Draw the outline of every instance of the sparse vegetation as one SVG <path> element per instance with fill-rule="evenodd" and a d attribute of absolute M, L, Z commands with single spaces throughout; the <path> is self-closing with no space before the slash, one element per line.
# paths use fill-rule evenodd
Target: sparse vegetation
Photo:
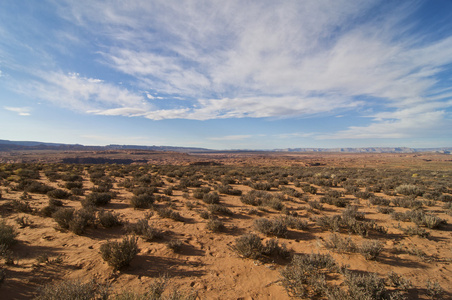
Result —
<path fill-rule="evenodd" d="M 129 265 L 133 258 L 138 254 L 139 250 L 137 243 L 137 239 L 133 237 L 126 237 L 120 242 L 111 241 L 101 245 L 100 250 L 102 258 L 115 270 L 119 270 Z"/>
<path fill-rule="evenodd" d="M 347 167 L 351 164 L 348 160 L 318 164 L 310 162 L 311 156 L 299 164 L 294 153 L 285 162 L 286 154 L 266 154 L 262 156 L 263 165 L 203 164 L 170 165 L 172 153 L 164 153 L 168 156 L 157 163 L 119 164 L 50 164 L 44 163 L 0 164 L 0 208 L 2 220 L 0 224 L 0 282 L 9 280 L 21 267 L 21 276 L 13 278 L 20 284 L 29 279 L 30 291 L 42 299 L 54 299 L 52 295 L 65 298 L 86 294 L 91 299 L 191 299 L 196 294 L 180 291 L 179 283 L 188 281 L 203 299 L 231 288 L 227 279 L 216 285 L 223 278 L 233 278 L 236 283 L 244 276 L 263 276 L 262 292 L 249 289 L 256 281 L 241 281 L 230 296 L 240 298 L 244 290 L 257 297 L 287 298 L 281 294 L 276 295 L 270 286 L 281 282 L 291 296 L 315 299 L 387 299 L 393 300 L 417 298 L 447 299 L 452 291 L 437 270 L 451 271 L 451 259 L 449 230 L 452 214 L 452 172 L 445 167 L 441 170 L 393 167 L 397 159 L 385 161 L 385 167 Z M 125 269 L 139 253 L 138 244 L 142 250 L 140 256 L 125 275 L 111 274 L 111 286 L 86 280 L 70 281 L 69 268 L 74 268 L 74 274 L 102 274 L 99 268 L 106 268 L 100 257 L 115 271 Z M 45 284 L 52 278 L 62 277 L 66 286 L 56 281 L 38 291 L 33 278 L 37 273 Z M 159 277 L 162 270 L 175 275 L 175 284 L 170 285 L 168 277 Z M 134 292 L 134 288 L 145 283 L 148 287 L 147 291 Z M 15 295 L 10 289 L 13 284 L 7 283 L 2 288 Z M 280 278 L 274 276 L 275 272 L 262 271 L 280 269 Z M 408 158 L 422 161 L 423 155 L 417 155 Z M 441 164 L 448 166 L 449 162 L 441 155 Z M 413 273 L 421 264 L 424 272 Z M 130 283 L 127 291 L 118 288 Z M 320 253 L 303 254 L 311 249 Z M 226 264 L 230 261 L 235 263 L 232 269 Z M 427 283 L 426 273 L 433 274 Z M 367 272 L 374 269 L 379 275 Z M 140 155 L 148 157 L 145 150 Z M 190 162 L 189 155 L 183 158 Z"/>

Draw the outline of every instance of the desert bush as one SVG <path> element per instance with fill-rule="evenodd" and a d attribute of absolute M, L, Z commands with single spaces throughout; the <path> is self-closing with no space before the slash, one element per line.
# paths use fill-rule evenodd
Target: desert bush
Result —
<path fill-rule="evenodd" d="M 98 212 L 97 220 L 98 218 L 100 225 L 106 228 L 115 227 L 113 226 L 118 226 L 122 225 L 122 221 L 120 219 L 119 214 L 108 211 L 107 211 L 102 210 Z"/>
<path fill-rule="evenodd" d="M 351 238 L 352 237 L 343 238 L 339 235 L 335 233 L 333 233 L 324 240 L 324 246 L 328 249 L 339 252 L 355 252 L 357 251 L 357 247 L 356 245 Z"/>
<path fill-rule="evenodd" d="M 282 192 L 287 195 L 292 197 L 299 198 L 303 197 L 303 194 L 300 192 L 299 192 L 292 188 L 288 187 L 287 187 L 281 186 L 283 187 L 280 187 L 281 192 Z"/>
<path fill-rule="evenodd" d="M 309 205 L 312 209 L 323 210 L 324 208 L 322 204 L 320 202 L 316 201 L 309 201 L 308 203 Z"/>
<path fill-rule="evenodd" d="M 288 215 L 283 218 L 283 220 L 287 227 L 290 228 L 300 230 L 306 230 L 308 229 L 308 225 L 307 221 L 302 220 L 299 218 L 294 216 Z"/>
<path fill-rule="evenodd" d="M 85 192 L 84 189 L 80 188 L 72 188 L 71 191 L 72 194 L 78 196 L 83 196 Z"/>
<path fill-rule="evenodd" d="M 377 207 L 378 212 L 379 212 L 383 214 L 392 214 L 394 211 L 394 209 L 390 207 L 384 207 L 378 206 L 380 207 Z"/>
<path fill-rule="evenodd" d="M 126 237 L 120 242 L 110 241 L 101 245 L 100 250 L 102 258 L 115 270 L 119 270 L 129 265 L 133 258 L 138 254 L 139 250 L 137 243 L 137 238 L 133 237 Z"/>
<path fill-rule="evenodd" d="M 78 189 L 82 189 L 83 187 L 83 182 L 79 181 L 69 181 L 64 184 L 65 188 L 71 190 L 76 188 Z"/>
<path fill-rule="evenodd" d="M 173 252 L 177 253 L 181 251 L 182 249 L 183 244 L 182 241 L 178 240 L 172 240 L 166 244 L 168 248 L 172 250 Z"/>
<path fill-rule="evenodd" d="M 374 194 L 370 192 L 366 191 L 358 191 L 352 194 L 357 198 L 362 199 L 368 199 L 375 196 L 374 195 Z"/>
<path fill-rule="evenodd" d="M 241 195 L 240 199 L 242 203 L 255 206 L 258 206 L 262 204 L 262 199 L 263 197 L 267 197 L 271 196 L 267 193 L 262 191 L 251 190 L 253 191 L 248 192 L 248 193 Z"/>
<path fill-rule="evenodd" d="M 396 193 L 408 196 L 412 195 L 413 196 L 420 196 L 424 193 L 423 192 L 418 186 L 410 184 L 404 184 L 395 188 L 395 191 Z"/>
<path fill-rule="evenodd" d="M 260 232 L 266 235 L 273 236 L 281 237 L 285 237 L 286 236 L 288 231 L 287 228 L 286 224 L 282 218 L 275 219 L 271 220 L 264 218 L 259 218 L 254 221 L 254 227 Z"/>
<path fill-rule="evenodd" d="M 243 235 L 235 240 L 235 245 L 232 247 L 241 257 L 246 258 L 256 259 L 260 258 L 264 250 L 264 246 L 258 236 L 254 234 L 247 234 Z"/>
<path fill-rule="evenodd" d="M 424 238 L 428 238 L 430 235 L 430 233 L 423 228 L 422 228 L 418 226 L 415 227 L 409 226 L 406 228 L 404 228 L 400 226 L 396 227 L 401 230 L 406 234 L 410 236 L 416 235 L 421 237 Z"/>
<path fill-rule="evenodd" d="M 18 224 L 20 228 L 24 228 L 32 225 L 34 223 L 27 217 L 29 216 L 20 216 L 15 219 L 16 223 Z"/>
<path fill-rule="evenodd" d="M 405 291 L 412 287 L 411 281 L 398 274 L 392 271 L 390 272 L 389 272 L 387 276 L 388 280 L 388 284 L 393 287 L 397 288 L 400 290 Z"/>
<path fill-rule="evenodd" d="M 336 215 L 332 216 L 322 216 L 318 218 L 315 219 L 316 224 L 322 229 L 325 230 L 329 230 L 335 232 L 339 231 L 340 227 L 341 217 L 342 216 Z"/>
<path fill-rule="evenodd" d="M 348 220 L 352 219 L 357 220 L 363 220 L 365 215 L 363 212 L 359 212 L 358 210 L 359 210 L 357 206 L 349 205 L 348 205 L 344 211 L 342 213 L 342 219 L 344 220 Z"/>
<path fill-rule="evenodd" d="M 205 193 L 202 199 L 203 201 L 204 202 L 208 204 L 218 204 L 220 202 L 220 198 L 218 194 L 219 193 L 214 192 L 210 192 L 206 194 Z"/>
<path fill-rule="evenodd" d="M 281 271 L 282 279 L 282 284 L 291 296 L 302 298 L 315 298 L 324 295 L 327 290 L 325 275 L 329 272 L 337 272 L 339 268 L 333 258 L 328 254 L 315 254 L 313 253 L 309 255 L 295 255 L 292 259 L 291 263 Z"/>
<path fill-rule="evenodd" d="M 381 252 L 383 249 L 383 245 L 380 241 L 376 240 L 367 240 L 363 242 L 359 248 L 359 252 L 363 255 L 366 260 L 375 260 Z"/>
<path fill-rule="evenodd" d="M 203 199 L 204 195 L 210 192 L 210 187 L 200 187 L 202 188 L 198 188 L 193 191 L 193 197 L 197 199 Z"/>
<path fill-rule="evenodd" d="M 154 240 L 163 238 L 163 232 L 158 229 L 154 228 L 150 226 L 147 219 L 141 219 L 134 223 L 130 223 L 126 224 L 125 229 L 126 232 L 130 234 L 135 234 L 140 236 L 146 240 L 147 241 L 152 241 Z"/>
<path fill-rule="evenodd" d="M 62 201 L 58 199 L 50 198 L 48 201 L 48 205 L 52 206 L 56 206 L 60 207 L 63 206 L 63 202 Z"/>
<path fill-rule="evenodd" d="M 68 199 L 71 194 L 68 192 L 64 190 L 60 189 L 56 189 L 49 191 L 47 194 L 48 197 L 56 199 Z"/>
<path fill-rule="evenodd" d="M 11 203 L 13 207 L 16 211 L 26 213 L 30 213 L 33 211 L 29 203 L 26 201 L 14 199 L 14 200 L 11 201 Z"/>
<path fill-rule="evenodd" d="M 152 207 L 155 200 L 155 198 L 153 194 L 149 194 L 145 193 L 144 194 L 134 195 L 130 200 L 130 205 L 135 209 L 143 209 L 150 208 Z"/>
<path fill-rule="evenodd" d="M 176 221 L 183 221 L 183 219 L 181 215 L 177 212 L 169 208 L 165 207 L 161 208 L 159 208 L 156 210 L 158 215 L 163 218 L 169 218 Z"/>
<path fill-rule="evenodd" d="M 435 280 L 428 279 L 426 289 L 427 287 L 427 295 L 432 299 L 441 299 L 445 292 L 443 288 L 441 286 L 438 281 L 433 281 Z"/>
<path fill-rule="evenodd" d="M 38 300 L 48 300 L 71 299 L 83 300 L 100 299 L 107 299 L 109 294 L 107 285 L 98 283 L 94 280 L 84 283 L 79 280 L 66 280 L 59 282 L 53 282 L 44 286 L 40 289 L 39 294 L 35 299 Z"/>
<path fill-rule="evenodd" d="M 345 283 L 348 287 L 348 293 L 349 299 L 359 299 L 384 300 L 388 299 L 388 292 L 385 286 L 385 282 L 383 278 L 378 277 L 378 275 L 374 273 L 357 274 L 349 272 L 345 272 Z"/>
<path fill-rule="evenodd" d="M 136 196 L 138 196 L 143 194 L 154 195 L 152 194 L 158 192 L 158 188 L 154 187 L 139 187 L 131 189 L 131 192 Z"/>
<path fill-rule="evenodd" d="M 165 189 L 163 189 L 163 193 L 168 196 L 172 196 L 173 194 L 173 187 L 169 187 Z"/>
<path fill-rule="evenodd" d="M 207 208 L 210 213 L 214 214 L 229 215 L 233 215 L 232 211 L 228 208 L 225 206 L 218 204 L 209 204 Z"/>
<path fill-rule="evenodd" d="M 242 191 L 233 188 L 228 184 L 225 184 L 217 186 L 218 190 L 219 193 L 223 194 L 239 196 L 242 195 Z"/>
<path fill-rule="evenodd" d="M 267 191 L 268 191 L 272 188 L 272 184 L 271 184 L 268 182 L 254 182 L 256 183 L 251 183 L 251 187 L 256 190 Z"/>
<path fill-rule="evenodd" d="M 302 185 L 302 189 L 305 193 L 316 194 L 317 194 L 317 188 L 315 186 L 309 185 L 304 185 L 303 187 Z"/>
<path fill-rule="evenodd" d="M 77 210 L 70 208 L 59 208 L 51 215 L 57 223 L 61 229 L 66 230 L 73 232 L 78 235 L 83 234 L 89 225 L 94 225 L 95 218 L 94 211 L 89 209 L 83 209 Z"/>
<path fill-rule="evenodd" d="M 325 196 L 320 198 L 320 203 L 325 203 L 336 206 L 337 207 L 346 207 L 350 200 L 349 199 L 332 197 L 330 196 Z"/>
<path fill-rule="evenodd" d="M 205 210 L 201 210 L 200 212 L 199 210 L 199 214 L 201 218 L 205 219 L 209 219 L 210 217 L 210 216 L 209 212 Z"/>
<path fill-rule="evenodd" d="M 211 219 L 207 222 L 206 227 L 209 231 L 216 232 L 220 232 L 224 230 L 225 228 L 224 224 L 222 221 L 215 219 Z"/>
<path fill-rule="evenodd" d="M 43 183 L 36 181 L 26 179 L 28 180 L 23 180 L 19 182 L 18 186 L 16 187 L 18 190 L 22 190 L 31 193 L 45 194 L 54 189 L 54 188 Z"/>
<path fill-rule="evenodd" d="M 271 257 L 276 257 L 284 259 L 288 259 L 291 255 L 290 251 L 287 249 L 286 244 L 279 244 L 277 239 L 272 238 L 272 239 L 267 240 L 264 245 L 262 250 L 262 254 Z"/>
<path fill-rule="evenodd" d="M 423 201 L 414 199 L 412 198 L 406 198 L 408 197 L 403 198 L 397 197 L 398 198 L 394 198 L 390 201 L 392 202 L 394 206 L 408 208 L 417 209 L 422 207 L 423 205 Z"/>
<path fill-rule="evenodd" d="M 96 206 L 102 206 L 106 205 L 110 202 L 112 198 L 111 194 L 107 193 L 103 193 L 93 192 L 92 193 L 86 196 L 81 202 L 83 207 Z"/>
<path fill-rule="evenodd" d="M 368 200 L 370 204 L 374 205 L 385 206 L 389 206 L 391 201 L 389 199 L 381 198 L 383 197 L 379 197 L 373 196 L 375 197 L 370 197 Z"/>
<path fill-rule="evenodd" d="M 14 229 L 12 226 L 6 224 L 5 220 L 1 220 L 0 223 L 0 249 L 4 251 L 8 250 L 10 247 L 17 243 L 16 237 L 18 234 Z M 1 252 L 0 255 L 2 254 Z"/>
<path fill-rule="evenodd" d="M 445 194 L 441 195 L 438 199 L 439 201 L 444 202 L 452 202 L 452 195 L 448 195 Z"/>

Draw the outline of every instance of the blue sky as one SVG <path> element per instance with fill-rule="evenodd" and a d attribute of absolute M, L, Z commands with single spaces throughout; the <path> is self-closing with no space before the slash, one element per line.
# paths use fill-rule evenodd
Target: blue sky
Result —
<path fill-rule="evenodd" d="M 353 1 L 349 0 L 277 1 L 183 1 L 159 0 L 141 1 L 50 0 L 32 1 L 2 0 L 0 4 L 0 139 L 72 143 L 91 145 L 123 144 L 201 147 L 216 149 L 263 149 L 309 147 L 353 147 L 380 146 L 437 147 L 452 146 L 452 1 L 437 0 L 421 1 Z"/>

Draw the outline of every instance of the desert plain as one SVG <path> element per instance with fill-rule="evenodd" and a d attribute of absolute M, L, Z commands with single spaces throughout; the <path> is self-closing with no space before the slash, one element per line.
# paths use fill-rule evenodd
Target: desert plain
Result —
<path fill-rule="evenodd" d="M 51 291 L 72 284 L 92 292 L 92 297 L 114 299 L 136 299 L 149 292 L 165 280 L 167 286 L 160 299 L 452 299 L 452 155 L 435 153 L 405 153 L 391 154 L 232 152 L 190 153 L 121 150 L 117 151 L 17 151 L 0 153 L 0 240 L 1 247 L 0 299 L 51 299 Z M 125 264 L 115 264 L 105 245 L 118 248 L 125 241 L 134 242 L 135 252 Z"/>

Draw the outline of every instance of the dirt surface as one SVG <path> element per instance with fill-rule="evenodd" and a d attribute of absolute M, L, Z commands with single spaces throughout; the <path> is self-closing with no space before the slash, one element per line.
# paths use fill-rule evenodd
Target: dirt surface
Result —
<path fill-rule="evenodd" d="M 285 243 L 291 254 L 330 253 L 338 264 L 347 264 L 350 270 L 364 273 L 373 272 L 384 278 L 391 270 L 410 280 L 413 286 L 405 293 L 411 299 L 428 299 L 427 280 L 434 280 L 442 286 L 444 299 L 452 298 L 452 219 L 440 197 L 452 193 L 452 155 L 424 153 L 415 154 L 266 153 L 262 152 L 185 154 L 165 152 L 132 151 L 98 152 L 62 152 L 35 151 L 31 152 L 5 152 L 0 155 L 0 169 L 3 173 L 0 206 L 1 218 L 17 232 L 17 243 L 11 247 L 13 262 L 6 263 L 4 258 L 1 265 L 7 275 L 0 287 L 1 299 L 29 299 L 35 297 L 43 285 L 69 279 L 92 280 L 109 284 L 113 294 L 126 290 L 144 294 L 155 279 L 163 274 L 170 276 L 172 285 L 184 291 L 195 290 L 199 299 L 291 299 L 283 285 L 281 272 L 291 260 L 273 256 L 262 259 L 243 258 L 234 249 L 236 239 L 245 234 L 256 233 L 264 242 L 275 237 L 266 235 L 256 229 L 254 221 L 261 218 L 276 219 L 290 214 L 307 223 L 306 229 L 289 228 L 287 235 L 277 238 L 278 244 Z M 108 241 L 119 241 L 128 234 L 124 225 L 110 228 L 89 226 L 82 235 L 61 229 L 52 217 L 45 217 L 39 212 L 50 203 L 48 194 L 26 193 L 18 187 L 23 172 L 17 171 L 39 165 L 39 178 L 34 180 L 55 188 L 66 190 L 64 178 L 51 178 L 48 168 L 61 175 L 77 171 L 82 175 L 84 195 L 61 200 L 65 208 L 82 209 L 81 201 L 97 186 L 91 178 L 90 168 L 103 168 L 106 176 L 112 179 L 111 192 L 117 193 L 110 203 L 97 209 L 118 213 L 121 221 L 132 224 L 141 219 L 147 219 L 150 226 L 164 232 L 162 239 L 150 241 L 138 237 L 139 253 L 126 268 L 116 272 L 101 258 L 100 246 Z M 367 240 L 379 240 L 384 248 L 375 260 L 367 260 L 359 252 L 335 252 L 324 245 L 333 232 L 324 229 L 316 222 L 316 218 L 342 214 L 345 208 L 326 203 L 322 199 L 332 190 L 342 193 L 339 198 L 344 199 L 364 213 L 366 222 L 373 221 L 387 229 L 387 233 L 371 232 L 368 237 L 339 230 L 343 238 L 350 237 L 358 245 Z M 428 238 L 406 234 L 401 228 L 416 225 L 412 222 L 402 222 L 380 212 L 368 199 L 346 192 L 345 185 L 351 178 L 358 190 L 364 192 L 367 187 L 394 181 L 396 186 L 389 188 L 392 194 L 382 190 L 370 192 L 376 197 L 389 200 L 404 196 L 394 192 L 402 183 L 418 186 L 425 192 L 410 201 L 419 200 L 423 210 L 444 220 L 446 224 L 434 229 L 424 227 L 429 234 Z M 201 212 L 208 210 L 208 204 L 193 195 L 197 187 L 179 187 L 184 178 L 196 178 L 196 174 L 203 186 L 215 191 L 225 177 L 234 179 L 230 186 L 244 195 L 255 189 L 250 182 L 265 182 L 280 181 L 265 192 L 271 195 L 283 194 L 285 187 L 300 193 L 295 197 L 284 194 L 282 211 L 271 207 L 258 207 L 242 203 L 240 196 L 220 193 L 220 204 L 230 210 L 232 214 L 210 214 L 226 226 L 222 232 L 213 232 L 205 228 L 209 220 L 201 218 Z M 137 177 L 137 173 L 159 179 L 162 183 L 154 194 L 157 198 L 152 209 L 133 209 L 129 203 L 134 194 L 123 185 Z M 63 159 L 89 158 L 104 162 L 127 160 L 126 164 L 61 164 Z M 156 210 L 167 206 L 181 215 L 181 222 L 159 216 Z M 180 251 L 175 252 L 166 245 L 175 240 L 182 242 Z M 392 201 L 389 207 L 396 212 L 405 212 L 413 209 L 397 206 Z M 17 202 L 27 202 L 32 211 L 19 211 Z M 305 184 L 318 189 L 314 195 L 303 190 Z M 340 284 L 344 278 L 328 279 L 331 284 Z M 427 198 L 427 190 L 431 195 L 434 190 L 440 190 L 439 194 Z M 322 186 L 325 181 L 335 182 L 335 186 Z M 27 225 L 22 227 L 18 219 L 26 220 Z M 321 209 L 309 203 L 316 201 L 321 205 Z M 164 193 L 167 187 L 174 187 L 171 193 Z M 310 175 L 298 178 L 296 173 Z M 388 285 L 388 291 L 396 290 Z"/>

